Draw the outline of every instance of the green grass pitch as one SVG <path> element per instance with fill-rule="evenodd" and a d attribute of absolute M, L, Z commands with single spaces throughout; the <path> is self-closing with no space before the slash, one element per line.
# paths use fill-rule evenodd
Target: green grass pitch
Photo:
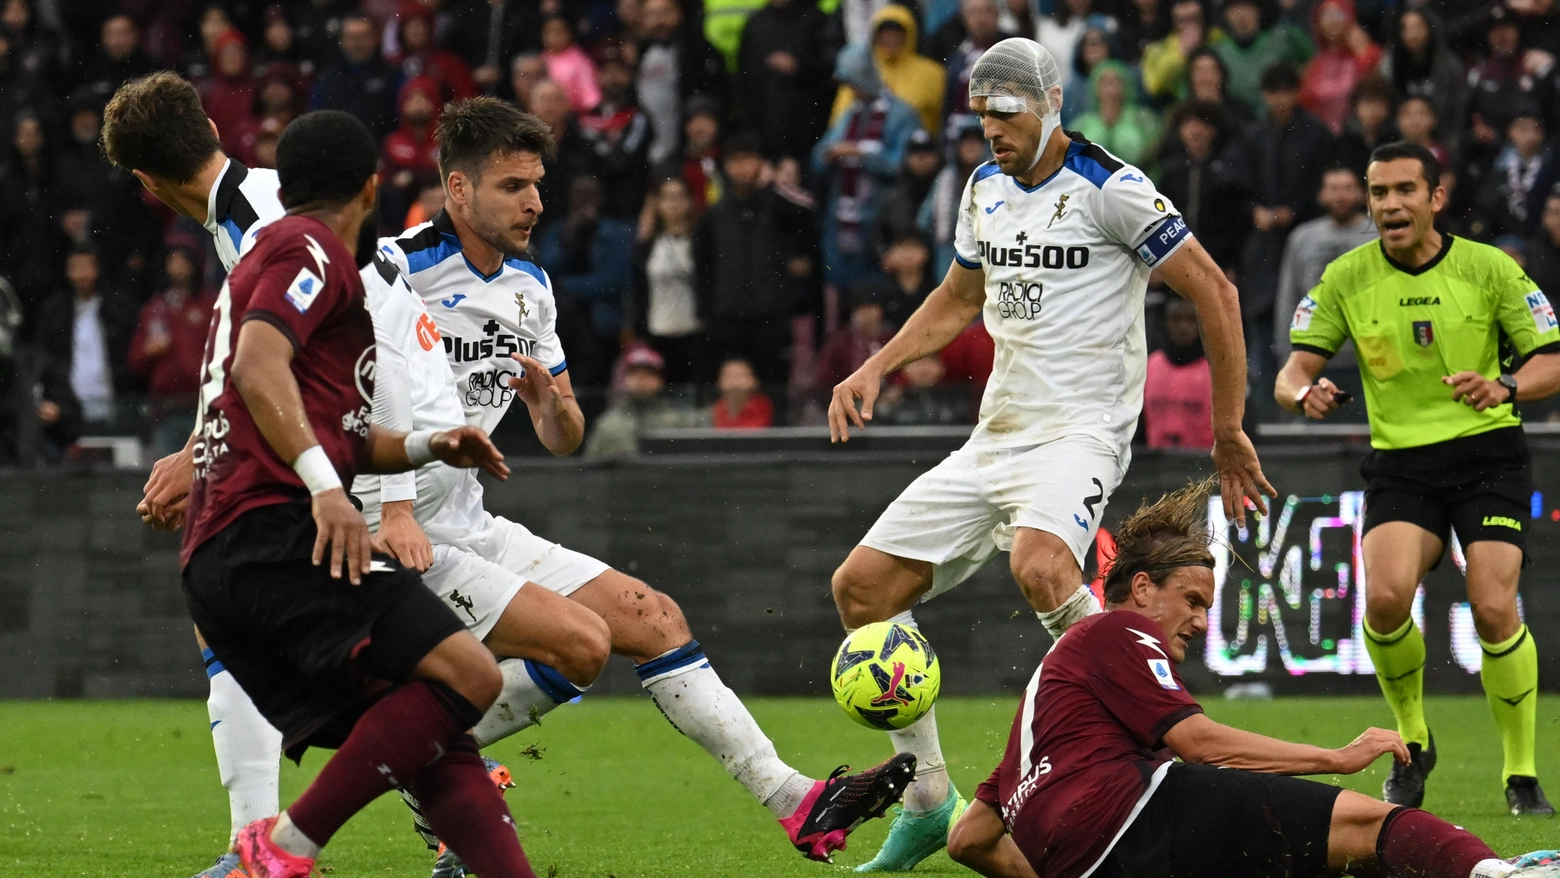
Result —
<path fill-rule="evenodd" d="M 510 766 L 519 785 L 508 797 L 537 873 L 558 878 L 668 876 L 839 876 L 872 855 L 886 830 L 886 820 L 863 826 L 833 866 L 805 862 L 790 848 L 775 822 L 698 747 L 671 729 L 647 698 L 596 698 L 561 708 L 536 727 L 488 750 Z M 159 876 L 185 878 L 208 863 L 227 841 L 226 795 L 218 784 L 203 703 L 192 701 L 77 701 L 73 702 L 0 702 L 0 876 Z M 1484 836 L 1502 856 L 1560 845 L 1560 823 L 1504 814 L 1497 733 L 1481 698 L 1431 698 L 1427 711 L 1441 751 L 1427 801 L 1429 809 Z M 827 700 L 757 699 L 748 703 L 786 760 L 818 777 L 844 761 L 862 768 L 888 756 L 885 736 L 853 725 Z M 1380 699 L 1342 698 L 1236 702 L 1208 699 L 1211 716 L 1248 729 L 1331 746 L 1343 745 L 1368 724 L 1390 725 L 1390 716 Z M 409 816 L 395 795 L 387 795 L 345 826 L 320 863 L 333 876 L 427 876 L 432 857 L 409 830 Z M 1012 698 L 945 698 L 938 704 L 941 735 L 955 783 L 968 795 L 998 760 L 1017 701 Z M 1552 755 L 1560 724 L 1560 698 L 1540 701 L 1539 766 L 1557 794 Z M 302 767 L 283 764 L 283 803 L 299 793 L 327 755 L 313 750 Z M 1386 759 L 1346 784 L 1379 795 Z M 938 854 L 917 871 L 931 874 L 970 874 Z"/>

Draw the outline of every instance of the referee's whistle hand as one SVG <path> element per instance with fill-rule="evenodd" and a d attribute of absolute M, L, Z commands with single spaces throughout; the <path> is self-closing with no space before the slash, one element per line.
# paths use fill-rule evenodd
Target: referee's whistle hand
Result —
<path fill-rule="evenodd" d="M 1330 379 L 1322 378 L 1316 382 L 1311 392 L 1305 396 L 1302 405 L 1305 416 L 1310 419 L 1321 420 L 1325 419 L 1339 408 L 1338 388 Z"/>

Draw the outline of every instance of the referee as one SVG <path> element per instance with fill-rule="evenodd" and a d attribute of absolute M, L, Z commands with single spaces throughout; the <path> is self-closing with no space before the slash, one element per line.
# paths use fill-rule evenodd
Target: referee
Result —
<path fill-rule="evenodd" d="M 1399 142 L 1376 148 L 1366 171 L 1369 206 L 1381 240 L 1358 247 L 1330 263 L 1317 287 L 1299 302 L 1291 327 L 1292 354 L 1276 380 L 1275 397 L 1287 410 L 1322 420 L 1347 401 L 1332 382 L 1316 377 L 1345 340 L 1353 339 L 1358 352 L 1374 448 L 1360 467 L 1366 490 L 1363 554 L 1366 578 L 1366 647 L 1413 760 L 1395 764 L 1383 788 L 1386 801 L 1419 807 L 1437 753 L 1423 713 L 1424 638 L 1409 615 L 1417 585 L 1441 560 L 1450 530 L 1455 528 L 1467 559 L 1466 584 L 1482 651 L 1481 679 L 1502 739 L 1507 805 L 1513 814 L 1553 814 L 1535 775 L 1537 647 L 1517 611 L 1517 584 L 1523 563 L 1532 488 L 1530 457 L 1515 404 L 1544 399 L 1560 389 L 1560 329 L 1546 295 L 1500 250 L 1434 230 L 1433 217 L 1446 201 L 1435 156 L 1422 146 Z M 1512 353 L 1524 360 L 1520 369 L 1509 368 Z"/>

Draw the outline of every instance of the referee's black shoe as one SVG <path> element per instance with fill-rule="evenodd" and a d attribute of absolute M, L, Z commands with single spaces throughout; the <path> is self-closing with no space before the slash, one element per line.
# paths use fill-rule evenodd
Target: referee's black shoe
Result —
<path fill-rule="evenodd" d="M 1505 794 L 1509 810 L 1514 815 L 1527 815 L 1552 816 L 1555 812 L 1535 777 L 1516 775 L 1508 776 Z"/>
<path fill-rule="evenodd" d="M 1436 765 L 1437 755 L 1432 733 L 1427 747 L 1423 748 L 1417 743 L 1409 743 L 1407 747 L 1411 756 L 1411 762 L 1407 764 L 1394 761 L 1383 789 L 1383 797 L 1388 803 L 1417 808 L 1423 804 L 1426 778 Z"/>

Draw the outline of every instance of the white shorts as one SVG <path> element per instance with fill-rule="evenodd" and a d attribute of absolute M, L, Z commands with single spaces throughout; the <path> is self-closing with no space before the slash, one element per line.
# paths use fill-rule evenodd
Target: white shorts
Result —
<path fill-rule="evenodd" d="M 1130 458 L 1104 439 L 1079 433 L 1037 446 L 1001 449 L 963 447 L 917 479 L 885 510 L 860 544 L 899 557 L 930 562 L 935 566 L 932 588 L 921 600 L 928 600 L 963 582 L 999 551 L 1010 551 L 1017 528 L 1028 527 L 1055 535 L 1070 547 L 1081 569 L 1109 499 L 1124 474 Z"/>
<path fill-rule="evenodd" d="M 523 526 L 498 516 L 488 516 L 485 526 L 462 545 L 436 543 L 433 547 L 434 565 L 422 576 L 425 584 L 449 604 L 471 632 L 481 640 L 489 634 L 516 593 L 529 581 L 565 597 L 611 568 L 603 562 L 537 536 Z"/>

